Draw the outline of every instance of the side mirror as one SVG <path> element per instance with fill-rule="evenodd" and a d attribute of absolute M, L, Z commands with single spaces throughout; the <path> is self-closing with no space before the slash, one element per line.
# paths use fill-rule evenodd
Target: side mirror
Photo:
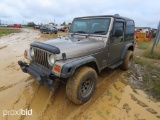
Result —
<path fill-rule="evenodd" d="M 123 36 L 123 31 L 119 29 L 116 29 L 115 32 L 114 37 L 118 37 Z"/>

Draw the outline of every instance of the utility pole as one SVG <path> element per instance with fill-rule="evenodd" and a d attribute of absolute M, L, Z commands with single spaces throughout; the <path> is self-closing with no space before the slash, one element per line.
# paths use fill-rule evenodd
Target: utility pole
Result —
<path fill-rule="evenodd" d="M 159 20 L 158 28 L 156 32 L 156 34 L 153 45 L 152 46 L 151 53 L 152 55 L 156 46 L 160 40 L 160 22 Z"/>
<path fill-rule="evenodd" d="M 0 20 L 0 26 L 1 24 L 1 18 Z"/>

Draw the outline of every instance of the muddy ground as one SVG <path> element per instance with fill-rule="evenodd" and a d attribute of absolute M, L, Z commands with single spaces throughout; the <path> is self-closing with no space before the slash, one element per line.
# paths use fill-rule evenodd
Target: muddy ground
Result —
<path fill-rule="evenodd" d="M 119 69 L 113 70 L 104 69 L 102 73 L 98 75 L 98 83 L 97 88 L 92 98 L 86 103 L 82 105 L 76 105 L 71 102 L 67 97 L 65 91 L 65 85 L 61 85 L 58 91 L 54 92 L 49 91 L 47 88 L 38 85 L 33 78 L 26 74 L 21 71 L 17 63 L 18 60 L 25 60 L 23 57 L 23 52 L 25 48 L 29 47 L 29 44 L 34 41 L 40 41 L 45 40 L 37 30 L 27 29 L 22 29 L 22 33 L 16 33 L 1 37 L 0 40 L 0 69 L 0 116 L 0 120 L 62 120 L 66 119 L 68 120 L 72 119 L 75 120 L 79 119 L 90 120 L 156 120 L 160 119 L 160 102 L 152 100 L 145 92 L 136 88 L 133 88 L 129 85 L 124 84 L 123 79 L 123 75 L 130 71 L 125 72 Z M 33 112 L 31 116 L 27 115 L 3 115 L 4 110 L 18 110 L 20 109 L 32 109 Z"/>

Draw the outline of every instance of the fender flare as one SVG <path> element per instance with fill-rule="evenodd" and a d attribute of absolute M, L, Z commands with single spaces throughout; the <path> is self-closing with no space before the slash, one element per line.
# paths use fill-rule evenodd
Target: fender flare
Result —
<path fill-rule="evenodd" d="M 97 58 L 95 58 L 92 56 L 89 56 L 79 59 L 76 60 L 63 65 L 62 68 L 60 77 L 63 78 L 67 78 L 73 75 L 76 69 L 79 67 L 88 63 L 94 62 L 96 64 L 96 68 L 97 67 L 99 72 L 100 72 L 99 65 L 96 59 Z"/>
<path fill-rule="evenodd" d="M 121 56 L 122 61 L 123 60 L 129 47 L 134 46 L 134 44 L 133 43 L 130 43 L 126 44 L 123 50 Z"/>

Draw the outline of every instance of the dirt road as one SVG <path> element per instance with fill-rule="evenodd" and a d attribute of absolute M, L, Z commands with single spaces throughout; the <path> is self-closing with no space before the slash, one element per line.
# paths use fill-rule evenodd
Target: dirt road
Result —
<path fill-rule="evenodd" d="M 23 32 L 14 34 L 0 38 L 0 62 L 1 60 L 0 69 L 0 116 L 0 120 L 62 120 L 66 119 L 68 120 L 72 119 L 74 120 L 78 119 L 91 120 L 126 120 L 136 120 L 140 119 L 153 120 L 160 119 L 160 102 L 151 101 L 148 97 L 143 91 L 134 89 L 134 90 L 129 86 L 121 82 L 120 78 L 125 72 L 119 69 L 113 70 L 113 71 L 105 69 L 98 77 L 98 85 L 94 95 L 91 100 L 83 105 L 76 105 L 71 102 L 67 97 L 65 93 L 65 85 L 61 85 L 58 91 L 53 93 L 46 88 L 37 84 L 34 79 L 27 74 L 23 73 L 20 69 L 17 63 L 18 60 L 24 60 L 23 56 L 23 52 L 25 48 L 29 47 L 29 44 L 34 41 L 41 41 L 40 35 L 39 31 L 28 29 L 23 29 Z M 32 115 L 4 115 L 4 110 L 18 110 L 20 109 L 27 110 L 32 108 Z"/>

